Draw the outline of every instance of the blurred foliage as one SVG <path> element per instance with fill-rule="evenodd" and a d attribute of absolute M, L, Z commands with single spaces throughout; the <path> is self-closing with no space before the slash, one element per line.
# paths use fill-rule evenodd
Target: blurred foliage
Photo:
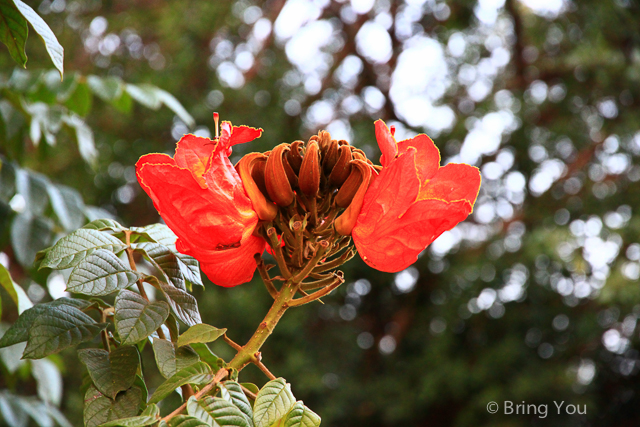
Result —
<path fill-rule="evenodd" d="M 637 120 L 640 113 L 640 10 L 636 0 L 560 2 L 557 10 L 545 9 L 534 1 L 375 1 L 372 9 L 360 15 L 353 10 L 362 2 L 289 0 L 196 2 L 47 0 L 32 5 L 44 18 L 65 48 L 65 81 L 53 84 L 48 59 L 43 47 L 34 43 L 28 72 L 17 71 L 8 52 L 0 56 L 3 176 L 0 210 L 2 261 L 33 302 L 50 300 L 58 276 L 35 273 L 10 240 L 21 202 L 4 179 L 7 169 L 24 172 L 39 190 L 54 187 L 116 216 L 126 225 L 145 225 L 159 221 L 157 213 L 136 182 L 133 165 L 142 153 L 172 152 L 176 140 L 187 131 L 211 136 L 211 111 L 220 111 L 224 120 L 265 128 L 264 137 L 250 145 L 234 147 L 234 156 L 305 138 L 324 127 L 374 155 L 373 119 L 383 118 L 403 135 L 424 131 L 433 136 L 444 161 L 467 161 L 480 166 L 484 181 L 473 216 L 433 244 L 413 267 L 396 275 L 379 273 L 355 260 L 344 266 L 347 282 L 321 304 L 290 310 L 263 349 L 263 361 L 275 375 L 291 380 L 294 393 L 323 418 L 323 425 L 527 426 L 638 425 L 640 344 L 636 326 L 640 311 L 640 219 L 639 215 L 640 143 Z M 240 287 L 194 289 L 205 322 L 229 329 L 231 338 L 240 343 L 247 340 L 271 302 L 258 279 Z M 64 353 L 62 410 L 73 425 L 80 425 L 83 395 L 79 394 L 83 368 L 73 350 Z M 424 79 L 400 73 L 411 48 L 424 41 L 436 41 L 433 55 L 412 63 L 418 71 L 444 63 L 442 79 L 418 86 Z M 149 108 L 167 102 L 162 94 L 144 103 L 127 89 L 129 83 L 143 90 L 150 84 L 174 95 L 198 123 L 192 129 L 181 110 L 140 108 L 132 99 Z M 37 396 L 37 382 L 19 369 L 10 375 L 3 364 L 0 386 L 13 396 Z M 549 416 L 488 414 L 485 406 L 491 401 L 549 405 Z M 77 118 L 93 132 L 97 156 L 93 169 L 83 158 L 77 129 L 61 116 Z M 388 58 L 376 58 L 357 35 L 373 21 L 388 34 L 373 45 L 381 51 L 390 46 Z M 67 231 L 50 196 L 35 201 L 57 237 Z M 330 28 L 326 44 L 302 38 L 309 59 L 300 63 L 294 42 L 307 29 L 320 40 L 325 29 Z M 419 94 L 432 94 L 429 105 L 410 103 L 393 89 L 403 85 Z M 556 415 L 553 401 L 588 407 L 586 415 Z M 18 315 L 15 306 L 2 290 L 2 321 L 10 325 Z M 249 366 L 241 379 L 264 385 L 264 374 Z M 103 80 L 106 92 L 117 85 L 120 96 L 101 94 L 88 76 Z M 42 248 L 43 233 L 34 232 L 24 245 Z M 214 342 L 213 350 L 226 360 L 231 350 Z M 162 383 L 161 373 L 147 378 L 150 390 Z M 434 124 L 427 116 L 452 118 Z"/>

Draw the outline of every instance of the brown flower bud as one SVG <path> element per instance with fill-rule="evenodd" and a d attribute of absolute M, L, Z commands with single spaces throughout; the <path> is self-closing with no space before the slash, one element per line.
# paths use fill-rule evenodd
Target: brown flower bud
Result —
<path fill-rule="evenodd" d="M 320 183 L 320 166 L 319 149 L 318 145 L 315 141 L 308 144 L 299 173 L 299 186 L 301 191 L 308 196 L 316 196 L 318 192 Z"/>
<path fill-rule="evenodd" d="M 351 149 L 349 145 L 341 145 L 338 149 L 338 159 L 336 163 L 330 173 L 328 178 L 330 186 L 340 187 L 345 181 L 348 177 L 351 171 L 352 167 L 350 163 L 352 159 Z"/>
<path fill-rule="evenodd" d="M 261 220 L 269 221 L 274 219 L 278 212 L 277 206 L 273 203 L 267 200 L 260 188 L 260 184 L 264 185 L 264 167 L 267 157 L 261 153 L 249 153 L 242 158 L 235 167 L 242 181 L 245 190 L 252 203 L 254 209 Z"/>
<path fill-rule="evenodd" d="M 338 150 L 339 146 L 337 140 L 332 140 L 329 145 L 328 149 L 322 156 L 322 163 L 323 169 L 326 174 L 330 173 L 337 162 L 339 157 L 339 153 Z"/>
<path fill-rule="evenodd" d="M 286 155 L 287 160 L 293 170 L 296 174 L 299 172 L 302 162 L 303 157 L 301 151 L 305 142 L 298 140 L 291 143 L 290 148 Z"/>
<path fill-rule="evenodd" d="M 278 206 L 288 206 L 294 201 L 294 193 L 291 187 L 283 162 L 283 156 L 289 149 L 289 144 L 283 143 L 274 148 L 268 158 L 265 169 L 265 182 L 268 195 Z"/>
<path fill-rule="evenodd" d="M 361 161 L 357 159 L 350 161 L 351 171 L 348 177 L 340 188 L 335 198 L 335 203 L 342 208 L 346 208 L 351 202 L 360 187 L 362 183 L 362 175 L 358 168 L 352 166 Z"/>
<path fill-rule="evenodd" d="M 321 156 L 325 156 L 329 148 L 331 141 L 331 137 L 329 132 L 325 131 L 320 131 L 318 134 L 317 138 L 318 146 L 320 150 Z"/>
<path fill-rule="evenodd" d="M 366 192 L 368 189 L 373 177 L 373 170 L 365 161 L 359 160 L 354 160 L 353 165 L 360 175 L 360 185 L 346 210 L 338 217 L 334 220 L 334 226 L 337 233 L 344 236 L 350 235 L 352 230 L 356 223 L 359 214 L 361 210 Z"/>

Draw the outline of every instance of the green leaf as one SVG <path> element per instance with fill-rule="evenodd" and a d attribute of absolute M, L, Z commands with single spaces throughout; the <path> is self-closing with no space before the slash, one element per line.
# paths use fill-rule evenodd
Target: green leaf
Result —
<path fill-rule="evenodd" d="M 175 97 L 167 91 L 157 88 L 157 95 L 163 104 L 171 110 L 189 127 L 195 126 L 195 121 L 192 117 Z"/>
<path fill-rule="evenodd" d="M 31 212 L 32 215 L 37 216 L 43 215 L 46 208 L 47 208 L 49 200 L 47 191 L 47 187 L 49 180 L 46 176 L 32 172 L 28 172 L 23 169 L 18 169 L 16 172 L 16 180 L 15 184 L 17 193 L 23 197 L 26 204 L 24 212 Z"/>
<path fill-rule="evenodd" d="M 210 367 L 205 362 L 198 362 L 179 371 L 159 386 L 153 394 L 148 403 L 156 403 L 168 396 L 171 392 L 185 384 L 193 384 L 200 385 L 208 383 L 215 377 Z"/>
<path fill-rule="evenodd" d="M 187 402 L 187 412 L 188 414 L 205 422 L 207 425 L 217 427 L 248 427 L 249 425 L 243 413 L 229 401 L 221 398 L 206 396 L 198 400 L 193 395 Z"/>
<path fill-rule="evenodd" d="M 141 274 L 133 271 L 127 266 L 111 251 L 104 249 L 98 249 L 87 257 L 74 268 L 69 277 L 67 288 L 68 291 L 93 296 L 103 296 L 132 285 L 141 277 Z"/>
<path fill-rule="evenodd" d="M 193 343 L 208 343 L 216 340 L 225 333 L 227 329 L 219 329 L 209 325 L 200 323 L 192 326 L 179 337 L 177 343 L 178 347 Z"/>
<path fill-rule="evenodd" d="M 12 374 L 27 362 L 21 359 L 21 357 L 26 346 L 26 342 L 21 342 L 4 348 L 0 348 L 0 363 L 2 363 L 8 372 Z M 4 335 L 8 331 L 10 326 L 6 324 L 0 323 L 0 336 Z"/>
<path fill-rule="evenodd" d="M 28 210 L 15 217 L 11 226 L 11 241 L 14 252 L 19 263 L 24 267 L 28 269 L 33 265 L 37 253 L 49 245 L 51 241 L 53 226 L 51 219 L 34 216 Z"/>
<path fill-rule="evenodd" d="M 153 347 L 156 363 L 161 374 L 166 378 L 170 378 L 177 372 L 200 361 L 199 355 L 189 346 L 181 347 L 176 349 L 173 343 L 167 340 L 161 339 L 153 339 Z"/>
<path fill-rule="evenodd" d="M 177 237 L 165 224 L 153 224 L 142 227 L 131 227 L 131 231 L 139 236 L 148 238 L 149 240 L 169 247 L 173 250 L 175 248 L 175 244 Z"/>
<path fill-rule="evenodd" d="M 2 390 L 0 393 L 0 413 L 8 425 L 12 427 L 15 426 L 21 427 L 27 425 L 28 417 L 24 410 L 19 405 L 17 396 L 14 395 L 8 391 Z"/>
<path fill-rule="evenodd" d="M 132 417 L 137 415 L 142 398 L 142 391 L 137 387 L 133 387 L 124 392 L 119 394 L 114 401 L 100 393 L 96 387 L 91 385 L 85 394 L 84 403 L 84 421 L 85 427 L 95 427 L 107 422 L 123 418 Z"/>
<path fill-rule="evenodd" d="M 62 375 L 58 367 L 50 360 L 46 358 L 45 359 L 35 360 L 31 360 L 31 373 L 37 383 L 37 389 L 39 398 L 43 401 L 54 405 L 55 406 L 59 406 L 62 398 L 63 386 L 63 382 Z"/>
<path fill-rule="evenodd" d="M 125 249 L 126 245 L 118 239 L 107 233 L 104 233 L 95 229 L 82 228 L 67 236 L 59 240 L 47 253 L 40 267 L 41 268 L 47 267 L 55 269 L 62 269 L 76 266 L 84 259 L 99 249 L 105 249 L 112 252 L 117 253 Z"/>
<path fill-rule="evenodd" d="M 91 109 L 93 97 L 91 92 L 88 86 L 85 82 L 79 82 L 72 93 L 66 101 L 64 105 L 72 111 L 79 115 L 79 116 L 84 117 L 88 114 Z"/>
<path fill-rule="evenodd" d="M 121 80 L 116 77 L 109 77 L 103 78 L 93 75 L 89 75 L 87 78 L 87 83 L 90 89 L 100 98 L 107 102 L 111 102 L 121 97 L 123 87 Z"/>
<path fill-rule="evenodd" d="M 70 231 L 75 230 L 83 224 L 84 220 L 84 203 L 79 193 L 74 189 L 67 187 L 50 183 L 47 187 L 48 193 L 52 207 L 61 224 L 66 231 Z"/>
<path fill-rule="evenodd" d="M 8 270 L 0 263 L 0 284 L 5 290 L 7 292 L 18 308 L 18 313 L 21 314 L 26 310 L 30 309 L 33 305 L 23 289 L 13 281 Z"/>
<path fill-rule="evenodd" d="M 12 58 L 21 66 L 26 67 L 27 57 L 25 51 L 26 42 L 28 35 L 28 27 L 27 22 L 16 7 L 12 0 L 2 0 L 0 3 L 0 41 L 6 45 Z"/>
<path fill-rule="evenodd" d="M 66 348 L 92 339 L 108 325 L 106 323 L 98 324 L 90 317 L 75 307 L 67 305 L 60 305 L 59 307 L 51 308 L 36 317 L 29 329 L 27 346 L 22 358 L 37 359 L 58 352 Z"/>
<path fill-rule="evenodd" d="M 78 356 L 81 362 L 86 366 L 96 388 L 103 394 L 114 400 L 119 392 L 129 389 L 133 384 L 136 378 L 136 373 L 140 364 L 140 358 L 138 352 L 135 347 L 129 346 L 122 346 L 110 352 L 102 349 L 84 349 L 78 351 Z"/>
<path fill-rule="evenodd" d="M 171 427 L 209 427 L 211 426 L 198 419 L 187 415 L 178 415 L 170 420 L 169 425 Z"/>
<path fill-rule="evenodd" d="M 123 91 L 120 96 L 112 101 L 112 105 L 119 111 L 126 114 L 130 112 L 133 104 L 132 100 L 128 93 Z"/>
<path fill-rule="evenodd" d="M 29 330 L 32 326 L 34 321 L 42 314 L 55 311 L 59 306 L 69 306 L 82 309 L 89 307 L 89 303 L 80 299 L 70 298 L 61 298 L 54 301 L 36 305 L 22 313 L 16 321 L 2 337 L 0 340 L 0 348 L 10 346 L 29 339 Z"/>
<path fill-rule="evenodd" d="M 242 412 L 246 419 L 248 427 L 253 427 L 253 411 L 252 406 L 242 389 L 239 383 L 235 381 L 226 381 L 223 383 L 218 384 L 223 398 L 231 402 Z"/>
<path fill-rule="evenodd" d="M 146 416 L 160 417 L 160 410 L 156 404 L 149 404 L 142 413 L 141 415 Z"/>
<path fill-rule="evenodd" d="M 143 242 L 135 244 L 135 250 L 142 252 L 145 256 L 153 265 L 165 275 L 166 279 L 172 283 L 176 287 L 182 290 L 186 290 L 185 281 L 180 266 L 180 262 L 174 253 L 167 247 L 158 243 L 152 242 Z"/>
<path fill-rule="evenodd" d="M 96 165 L 98 152 L 95 146 L 93 132 L 80 116 L 73 114 L 69 115 L 66 115 L 62 117 L 63 122 L 75 130 L 78 147 L 81 156 L 87 163 L 93 167 L 97 166 Z"/>
<path fill-rule="evenodd" d="M 47 410 L 47 406 L 42 402 L 38 400 L 33 398 L 18 397 L 14 400 L 20 407 L 25 412 L 33 419 L 38 426 L 43 427 L 48 427 L 53 425 L 53 421 L 50 416 L 50 412 Z"/>
<path fill-rule="evenodd" d="M 60 72 L 61 80 L 64 72 L 63 68 L 64 50 L 58 41 L 54 34 L 46 23 L 31 7 L 19 0 L 13 0 L 15 5 L 24 17 L 31 25 L 36 32 L 42 39 L 45 45 L 45 47 L 54 65 Z"/>
<path fill-rule="evenodd" d="M 256 427 L 269 427 L 282 418 L 292 409 L 296 401 L 290 389 L 290 385 L 282 378 L 278 378 L 267 382 L 257 395 L 254 407 L 254 411 L 253 420 Z"/>
<path fill-rule="evenodd" d="M 167 318 L 170 312 L 169 305 L 163 301 L 158 301 L 151 303 L 137 293 L 127 290 L 122 290 L 116 298 L 114 306 L 115 310 L 114 320 L 116 329 L 123 344 L 134 344 L 145 339 L 161 326 Z"/>
<path fill-rule="evenodd" d="M 100 231 L 109 230 L 118 232 L 124 230 L 124 227 L 116 221 L 112 219 L 106 218 L 96 219 L 88 223 L 81 228 L 86 229 L 91 229 Z"/>
<path fill-rule="evenodd" d="M 297 401 L 284 420 L 284 427 L 319 427 L 322 419 L 315 413 L 305 406 L 302 401 Z"/>
<path fill-rule="evenodd" d="M 158 422 L 158 418 L 155 416 L 142 415 L 140 416 L 125 418 L 109 422 L 101 425 L 101 427 L 142 427 L 151 425 Z"/>
<path fill-rule="evenodd" d="M 143 84 L 140 85 L 126 84 L 125 91 L 136 101 L 146 107 L 154 110 L 158 110 L 161 106 L 163 104 L 157 95 L 155 86 Z"/>
<path fill-rule="evenodd" d="M 201 323 L 201 319 L 196 300 L 193 296 L 167 283 L 158 281 L 154 276 L 148 276 L 144 279 L 162 291 L 175 316 L 189 326 Z"/>
<path fill-rule="evenodd" d="M 179 265 L 184 278 L 192 284 L 200 286 L 204 286 L 201 277 L 199 262 L 194 258 L 188 255 L 184 254 L 174 251 L 174 253 L 180 262 Z"/>
<path fill-rule="evenodd" d="M 183 348 L 187 348 L 191 347 L 200 357 L 203 361 L 207 363 L 213 368 L 217 367 L 221 359 L 211 351 L 209 347 L 205 344 L 201 343 L 193 343 L 188 347 L 181 347 Z"/>

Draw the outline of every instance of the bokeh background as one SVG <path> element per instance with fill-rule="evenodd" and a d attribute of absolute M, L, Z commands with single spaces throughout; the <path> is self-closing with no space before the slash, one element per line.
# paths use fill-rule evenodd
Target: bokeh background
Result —
<path fill-rule="evenodd" d="M 484 181 L 471 217 L 435 241 L 412 267 L 395 275 L 374 271 L 357 258 L 343 267 L 347 282 L 321 303 L 290 310 L 263 349 L 263 360 L 273 373 L 292 382 L 294 394 L 323 417 L 323 426 L 640 426 L 640 340 L 636 327 L 640 312 L 640 131 L 640 6 L 636 0 L 270 0 L 266 1 L 46 0 L 28 2 L 45 18 L 65 48 L 65 80 L 61 84 L 36 36 L 29 37 L 27 71 L 17 68 L 4 48 L 0 52 L 0 153 L 3 165 L 0 186 L 0 259 L 34 302 L 64 296 L 64 277 L 32 269 L 33 255 L 92 216 L 113 215 L 127 225 L 147 225 L 160 219 L 135 178 L 134 163 L 147 152 L 173 152 L 175 142 L 187 131 L 209 137 L 213 131 L 212 111 L 219 111 L 223 120 L 264 128 L 264 136 L 257 142 L 234 147 L 234 162 L 243 154 L 306 138 L 325 128 L 337 139 L 346 139 L 377 160 L 373 121 L 380 118 L 395 126 L 400 140 L 424 131 L 434 139 L 445 162 L 465 162 L 479 167 Z M 71 349 L 42 363 L 20 363 L 13 353 L 0 352 L 2 425 L 36 425 L 8 395 L 49 397 L 74 425 L 81 425 L 83 368 Z M 236 342 L 246 341 L 270 305 L 270 297 L 258 280 L 229 290 L 211 285 L 195 290 L 204 321 L 228 329 Z M 549 405 L 549 416 L 489 414 L 485 406 L 491 401 Z M 1 290 L 3 329 L 16 319 L 16 306 Z M 554 401 L 586 407 L 587 415 L 555 415 Z M 251 366 L 241 373 L 243 380 L 265 383 L 263 374 Z M 169 92 L 185 107 L 186 113 L 153 87 Z M 222 343 L 213 349 L 227 359 L 233 354 Z M 163 379 L 148 374 L 148 387 L 156 387 Z"/>

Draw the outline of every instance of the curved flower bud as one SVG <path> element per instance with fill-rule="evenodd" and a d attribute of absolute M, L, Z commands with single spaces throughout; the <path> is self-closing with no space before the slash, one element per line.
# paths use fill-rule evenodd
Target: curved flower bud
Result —
<path fill-rule="evenodd" d="M 277 206 L 273 203 L 267 200 L 263 193 L 260 191 L 259 187 L 254 178 L 254 168 L 260 163 L 265 163 L 267 158 L 263 153 L 251 153 L 244 156 L 238 163 L 236 167 L 248 196 L 251 200 L 253 207 L 260 219 L 266 221 L 271 221 L 276 217 L 278 210 Z"/>
<path fill-rule="evenodd" d="M 309 143 L 306 150 L 299 173 L 299 187 L 303 194 L 310 196 L 314 196 L 318 193 L 320 182 L 320 168 L 319 147 L 317 143 L 314 141 Z"/>
<path fill-rule="evenodd" d="M 332 139 L 326 152 L 322 155 L 322 166 L 325 173 L 328 174 L 332 171 L 339 158 L 339 146 L 338 141 Z"/>
<path fill-rule="evenodd" d="M 338 149 L 338 153 L 339 157 L 335 165 L 331 171 L 328 178 L 330 185 L 338 187 L 342 186 L 350 174 L 352 166 L 351 165 L 352 155 L 350 147 L 347 145 L 341 145 Z"/>
<path fill-rule="evenodd" d="M 265 182 L 267 191 L 269 196 L 277 205 L 285 207 L 290 205 L 294 199 L 294 194 L 285 169 L 283 156 L 289 149 L 289 144 L 283 143 L 273 149 L 266 163 L 265 174 Z"/>
<path fill-rule="evenodd" d="M 167 224 L 178 237 L 176 246 L 181 252 L 191 255 L 200 261 L 203 270 L 214 283 L 225 286 L 233 286 L 249 281 L 256 267 L 254 254 L 263 252 L 266 244 L 263 239 L 255 240 L 252 233 L 258 221 L 258 217 L 246 192 L 238 174 L 229 161 L 227 154 L 233 144 L 247 141 L 259 136 L 262 130 L 245 127 L 233 127 L 229 124 L 223 128 L 225 143 L 187 134 L 178 142 L 174 158 L 163 154 L 151 154 L 141 157 L 135 166 L 139 184 L 151 198 L 156 208 Z M 243 266 L 241 270 L 219 269 L 219 262 L 239 263 Z M 208 265 L 215 259 L 216 265 Z"/>
<path fill-rule="evenodd" d="M 290 165 L 295 173 L 299 173 L 303 158 L 301 152 L 304 145 L 303 141 L 298 140 L 291 143 L 290 148 L 286 155 L 287 160 Z"/>
<path fill-rule="evenodd" d="M 340 216 L 336 218 L 334 225 L 335 229 L 340 235 L 347 236 L 351 234 L 352 230 L 356 223 L 357 219 L 362 207 L 365 195 L 374 176 L 372 167 L 367 163 L 361 160 L 354 160 L 352 163 L 360 176 L 360 184 L 348 207 L 346 209 Z"/>
<path fill-rule="evenodd" d="M 338 207 L 345 208 L 349 206 L 360 187 L 363 181 L 361 172 L 356 168 L 352 167 L 349 176 L 342 185 L 335 197 L 335 202 Z M 351 166 L 357 162 L 363 162 L 359 159 L 355 159 L 350 162 Z"/>

